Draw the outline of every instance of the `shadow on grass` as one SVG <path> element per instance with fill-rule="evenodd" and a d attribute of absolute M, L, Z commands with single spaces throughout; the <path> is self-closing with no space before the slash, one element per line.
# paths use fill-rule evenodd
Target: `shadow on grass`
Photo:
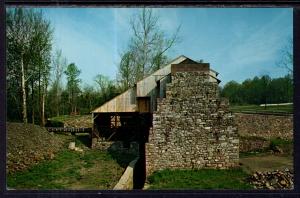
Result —
<path fill-rule="evenodd" d="M 124 148 L 120 149 L 120 145 L 122 148 L 122 143 L 118 142 L 115 142 L 109 147 L 108 152 L 111 156 L 121 167 L 125 168 L 134 160 L 138 157 L 139 157 L 137 162 L 135 164 L 133 172 L 133 188 L 136 189 L 142 189 L 144 186 L 145 179 L 146 175 L 145 164 L 145 144 L 140 144 L 138 145 L 139 149 L 135 151 L 134 149 L 128 148 Z"/>
<path fill-rule="evenodd" d="M 75 139 L 76 145 L 83 145 L 87 147 L 91 147 L 91 139 L 89 135 L 90 134 L 83 133 L 81 134 L 77 134 L 75 135 Z"/>
<path fill-rule="evenodd" d="M 129 148 L 121 148 L 121 146 L 122 146 L 120 142 L 114 142 L 107 150 L 109 154 L 122 168 L 126 168 L 129 164 L 129 163 L 135 159 L 138 155 L 137 153 L 131 152 Z"/>

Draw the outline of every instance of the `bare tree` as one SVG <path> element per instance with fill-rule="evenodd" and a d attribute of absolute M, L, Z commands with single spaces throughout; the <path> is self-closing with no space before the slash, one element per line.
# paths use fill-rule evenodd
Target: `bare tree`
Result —
<path fill-rule="evenodd" d="M 104 99 L 104 101 L 107 101 L 108 100 L 112 90 L 110 90 L 114 87 L 113 82 L 113 81 L 108 78 L 110 77 L 101 74 L 97 74 L 95 78 L 95 82 L 99 85 L 100 91 Z"/>
<path fill-rule="evenodd" d="M 287 41 L 287 43 L 283 48 L 281 51 L 282 53 L 281 60 L 276 64 L 280 67 L 286 69 L 291 77 L 292 79 L 293 73 L 293 42 L 292 38 L 289 38 Z"/>
<path fill-rule="evenodd" d="M 180 25 L 174 34 L 170 38 L 166 36 L 164 32 L 160 29 L 158 25 L 159 17 L 153 13 L 152 9 L 144 8 L 139 15 L 132 18 L 130 22 L 131 28 L 133 32 L 133 35 L 130 41 L 128 49 L 123 55 L 121 59 L 119 71 L 123 78 L 122 81 L 126 81 L 127 77 L 127 71 L 123 77 L 124 72 L 123 73 L 122 69 L 131 69 L 130 71 L 133 75 L 131 79 L 135 82 L 141 79 L 147 75 L 157 70 L 163 65 L 167 63 L 167 57 L 165 54 L 175 43 L 179 41 L 178 36 Z M 128 84 L 129 81 L 123 83 Z M 133 84 L 131 82 L 129 84 Z"/>
<path fill-rule="evenodd" d="M 67 60 L 66 58 L 62 56 L 62 51 L 60 50 L 56 50 L 52 61 L 53 67 L 54 78 L 52 86 L 52 89 L 54 93 L 54 102 L 56 109 L 56 116 L 59 116 L 60 114 L 60 107 L 62 88 L 62 75 L 67 65 Z"/>

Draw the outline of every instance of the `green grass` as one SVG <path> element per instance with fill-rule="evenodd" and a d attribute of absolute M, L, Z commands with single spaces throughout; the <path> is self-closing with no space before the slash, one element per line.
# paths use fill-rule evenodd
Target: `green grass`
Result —
<path fill-rule="evenodd" d="M 256 149 L 258 150 L 254 150 L 246 152 L 241 152 L 239 153 L 239 157 L 242 158 L 256 156 L 260 156 L 267 155 L 269 154 L 269 150 L 267 149 Z"/>
<path fill-rule="evenodd" d="M 9 187 L 20 189 L 65 189 L 65 185 L 60 182 L 55 182 L 59 180 L 71 182 L 76 180 L 80 176 L 79 171 L 79 163 L 75 160 L 81 157 L 79 153 L 77 153 L 64 150 L 58 154 L 54 160 L 50 161 L 45 161 L 38 164 L 32 167 L 25 171 L 17 172 L 13 174 L 8 175 L 7 182 Z"/>
<path fill-rule="evenodd" d="M 16 189 L 112 189 L 122 175 L 124 168 L 117 161 L 115 155 L 97 150 L 88 149 L 81 153 L 64 149 L 56 155 L 54 159 L 41 162 L 24 171 L 20 171 L 13 174 L 8 174 L 7 181 L 8 187 Z M 124 164 L 133 159 L 123 154 L 121 159 L 117 159 Z"/>
<path fill-rule="evenodd" d="M 271 149 L 276 147 L 277 146 L 284 147 L 288 145 L 293 144 L 293 141 L 291 140 L 287 140 L 279 138 L 273 138 L 272 140 L 271 138 L 270 147 Z"/>
<path fill-rule="evenodd" d="M 270 140 L 270 144 L 269 149 L 272 150 L 276 150 L 276 147 L 278 147 L 286 154 L 292 154 L 293 152 L 293 140 L 289 140 L 278 138 L 274 138 Z"/>
<path fill-rule="evenodd" d="M 243 105 L 241 106 L 231 106 L 229 109 L 234 112 L 249 112 L 258 113 L 262 112 L 275 113 L 293 113 L 293 105 L 274 106 L 272 106 L 262 107 L 258 105 Z"/>
<path fill-rule="evenodd" d="M 212 169 L 188 170 L 170 170 L 168 169 L 156 172 L 149 176 L 148 180 L 150 184 L 150 189 L 252 189 L 252 187 L 246 180 L 249 175 L 239 168 L 237 169 L 220 170 Z"/>

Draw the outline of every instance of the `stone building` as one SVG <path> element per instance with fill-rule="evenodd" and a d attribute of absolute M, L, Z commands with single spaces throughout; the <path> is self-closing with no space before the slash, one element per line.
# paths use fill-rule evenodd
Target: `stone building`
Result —
<path fill-rule="evenodd" d="M 139 143 L 139 150 L 140 158 L 144 159 L 146 174 L 148 175 L 157 170 L 168 168 L 172 169 L 178 168 L 182 169 L 210 167 L 213 168 L 226 168 L 238 165 L 239 151 L 239 140 L 232 113 L 228 109 L 228 101 L 220 99 L 219 94 L 218 85 L 220 81 L 217 77 L 218 73 L 211 69 L 209 63 L 200 63 L 192 60 L 184 56 L 179 56 L 169 64 L 140 81 L 135 86 L 96 109 L 92 112 L 94 121 L 92 140 L 92 146 L 95 147 L 109 141 L 123 141 L 127 147 L 130 147 L 130 142 L 134 141 Z"/>

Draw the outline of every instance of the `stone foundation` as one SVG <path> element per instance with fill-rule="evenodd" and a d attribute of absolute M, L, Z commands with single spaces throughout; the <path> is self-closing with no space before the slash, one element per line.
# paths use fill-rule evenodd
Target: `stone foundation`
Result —
<path fill-rule="evenodd" d="M 239 142 L 237 128 L 235 127 L 232 113 L 228 111 L 228 102 L 219 100 L 218 83 L 209 81 L 209 74 L 202 72 L 177 72 L 172 75 L 172 83 L 167 84 L 166 93 L 166 98 L 158 99 L 157 104 L 157 110 L 153 114 L 153 128 L 150 129 L 149 136 L 149 141 L 146 145 L 146 174 L 149 175 L 154 171 L 168 168 L 172 169 L 199 168 L 207 167 L 218 168 L 226 168 L 238 165 L 239 153 Z"/>

